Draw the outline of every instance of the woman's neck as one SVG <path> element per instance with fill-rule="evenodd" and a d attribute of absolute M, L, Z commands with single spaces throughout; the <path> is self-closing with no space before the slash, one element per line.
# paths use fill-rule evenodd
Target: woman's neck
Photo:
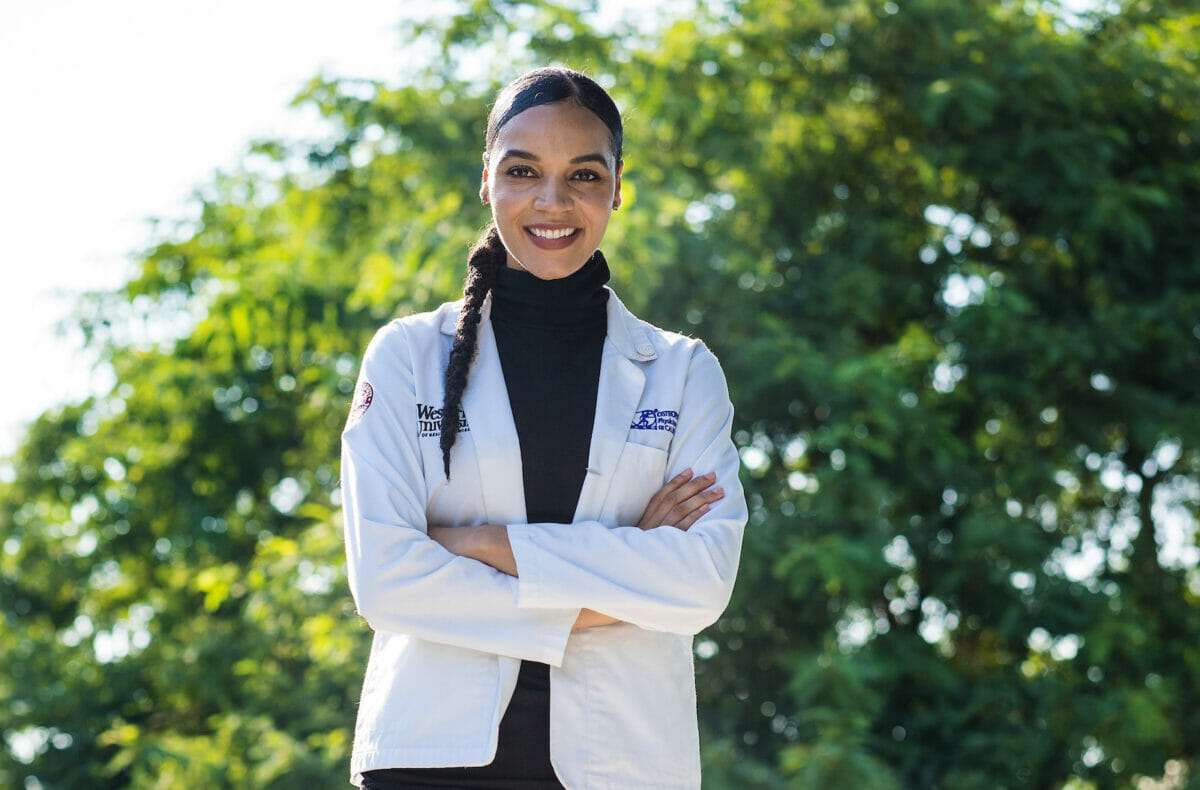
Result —
<path fill-rule="evenodd" d="M 501 268 L 492 291 L 491 320 L 511 321 L 560 327 L 588 324 L 604 318 L 608 294 L 604 286 L 608 281 L 610 273 L 604 257 L 598 250 L 580 269 L 564 278 L 543 280 L 525 271 L 509 267 Z"/>

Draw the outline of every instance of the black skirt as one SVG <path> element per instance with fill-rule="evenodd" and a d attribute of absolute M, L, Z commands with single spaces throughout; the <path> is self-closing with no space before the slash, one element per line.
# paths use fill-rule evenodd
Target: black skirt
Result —
<path fill-rule="evenodd" d="M 493 762 L 486 766 L 446 768 L 401 768 L 379 769 L 365 772 L 363 790 L 445 790 L 450 787 L 459 790 L 565 790 L 551 767 L 549 751 L 549 665 L 523 660 L 511 702 L 500 723 L 497 752 Z"/>

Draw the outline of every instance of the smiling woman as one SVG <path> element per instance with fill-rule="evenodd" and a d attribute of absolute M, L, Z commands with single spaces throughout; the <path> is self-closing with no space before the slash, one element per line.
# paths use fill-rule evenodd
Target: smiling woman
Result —
<path fill-rule="evenodd" d="M 353 407 L 343 434 L 342 468 L 348 579 L 359 610 L 375 631 L 360 708 L 351 771 L 354 783 L 374 790 L 425 788 L 697 788 L 701 785 L 691 637 L 719 617 L 731 593 L 747 514 L 731 432 L 732 410 L 720 365 L 701 342 L 652 327 L 633 316 L 607 287 L 608 264 L 599 250 L 613 210 L 620 205 L 622 125 L 614 102 L 594 81 L 577 72 L 555 68 L 529 72 L 500 93 L 488 121 L 480 194 L 493 220 L 470 254 L 463 300 L 393 322 L 378 332 L 366 351 Z"/>

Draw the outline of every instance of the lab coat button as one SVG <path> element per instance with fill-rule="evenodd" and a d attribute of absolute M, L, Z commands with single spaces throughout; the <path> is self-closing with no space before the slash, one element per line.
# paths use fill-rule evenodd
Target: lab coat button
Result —
<path fill-rule="evenodd" d="M 652 356 L 654 352 L 652 346 L 648 344 L 641 344 L 636 348 L 637 353 L 641 356 L 646 357 Z"/>

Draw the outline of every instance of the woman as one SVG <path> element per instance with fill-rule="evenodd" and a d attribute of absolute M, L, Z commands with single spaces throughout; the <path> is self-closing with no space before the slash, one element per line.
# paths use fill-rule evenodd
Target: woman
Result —
<path fill-rule="evenodd" d="M 488 119 L 480 196 L 494 220 L 470 255 L 463 301 L 387 324 L 369 344 L 343 440 L 342 472 L 349 583 L 359 610 L 375 631 L 360 707 L 351 768 L 353 783 L 368 788 L 698 788 L 700 780 L 691 637 L 716 619 L 728 601 L 736 572 L 746 509 L 730 434 L 732 411 L 720 365 L 702 343 L 649 326 L 629 313 L 609 289 L 607 264 L 599 250 L 611 213 L 621 204 L 622 128 L 618 110 L 603 89 L 581 73 L 540 68 L 502 90 Z"/>

